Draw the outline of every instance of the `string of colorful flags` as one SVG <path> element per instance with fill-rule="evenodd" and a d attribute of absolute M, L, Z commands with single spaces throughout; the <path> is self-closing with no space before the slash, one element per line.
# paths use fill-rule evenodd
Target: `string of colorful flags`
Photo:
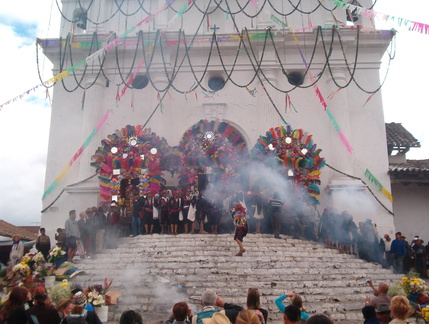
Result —
<path fill-rule="evenodd" d="M 102 126 L 108 118 L 110 113 L 110 110 L 108 110 L 101 119 L 96 126 L 89 135 L 81 146 L 68 163 L 50 185 L 43 194 L 42 199 L 43 200 L 45 199 L 47 195 L 51 193 L 57 186 L 62 179 L 63 179 L 67 172 L 74 163 L 82 154 L 85 149 Z"/>
<path fill-rule="evenodd" d="M 141 21 L 126 31 L 121 35 L 87 58 L 79 62 L 73 66 L 48 80 L 29 89 L 0 105 L 0 110 L 5 106 L 15 102 L 34 91 L 43 86 L 47 86 L 55 83 L 69 76 L 69 73 L 89 63 L 93 60 L 100 58 L 113 48 L 124 42 L 127 35 L 139 27 L 143 24 L 151 22 L 157 15 L 165 10 L 175 2 L 175 0 L 167 0 L 164 5 L 154 11 Z M 357 6 L 338 0 L 329 0 L 339 7 L 351 10 L 357 14 L 366 17 L 375 18 L 392 23 L 396 23 L 399 27 L 407 27 L 409 31 L 420 32 L 418 33 L 429 34 L 429 25 L 399 17 L 378 12 L 370 9 Z M 182 16 L 192 3 L 192 0 L 187 0 L 172 19 L 169 24 L 176 18 Z M 226 35 L 218 37 L 218 41 L 230 39 L 239 39 L 238 35 Z M 320 27 L 312 25 L 309 21 L 309 26 L 307 27 L 293 30 L 295 33 Z M 89 42 L 83 42 L 79 43 L 73 42 L 72 47 L 87 47 Z M 282 21 L 275 17 L 274 22 L 282 24 Z M 257 5 L 256 0 L 249 0 L 252 4 Z M 330 26 L 321 26 L 321 28 L 333 28 Z M 209 40 L 196 40 L 196 43 L 203 41 Z M 49 42 L 55 42 L 53 39 Z"/>
<path fill-rule="evenodd" d="M 341 140 L 345 146 L 350 155 L 353 153 L 353 149 L 350 143 L 341 129 L 332 113 L 329 108 L 318 86 L 313 77 L 311 72 L 308 68 L 308 64 L 306 59 L 300 47 L 300 44 L 293 30 L 286 24 L 281 20 L 271 14 L 271 20 L 285 28 L 289 30 L 296 44 L 302 60 L 304 65 L 307 69 L 307 73 L 313 86 L 316 96 L 323 107 L 330 120 L 338 134 Z M 392 202 L 392 196 L 390 192 L 380 183 L 367 168 L 364 174 L 370 181 L 376 185 L 379 190 L 384 195 Z M 290 98 L 286 98 L 289 100 L 289 104 L 291 104 Z"/>
<path fill-rule="evenodd" d="M 424 34 L 429 35 L 429 24 L 426 24 L 410 20 L 392 15 L 389 15 L 382 13 L 366 8 L 350 4 L 340 0 L 330 0 L 337 6 L 341 8 L 352 11 L 354 14 L 372 19 L 373 18 L 377 18 L 381 20 L 396 23 L 400 27 L 406 27 L 410 31 L 418 32 Z"/>
<path fill-rule="evenodd" d="M 167 0 L 164 5 L 154 11 L 142 20 L 132 27 L 126 31 L 120 36 L 108 43 L 103 47 L 92 54 L 69 68 L 54 76 L 48 80 L 30 89 L 0 105 L 0 110 L 6 105 L 21 99 L 26 95 L 40 87 L 44 86 L 48 86 L 56 83 L 68 77 L 72 72 L 76 71 L 81 68 L 82 68 L 96 60 L 101 60 L 105 54 L 116 47 L 123 42 L 127 35 L 137 28 L 144 24 L 151 22 L 154 18 L 173 4 L 177 0 Z M 191 0 L 188 0 L 182 7 L 180 12 L 184 12 L 191 2 Z M 180 14 L 178 12 L 176 15 Z"/>
<path fill-rule="evenodd" d="M 21 99 L 27 94 L 42 86 L 54 84 L 66 78 L 72 73 L 92 62 L 102 59 L 106 53 L 123 43 L 127 35 L 142 25 L 151 22 L 155 17 L 173 4 L 176 0 L 167 0 L 164 5 L 154 11 L 141 21 L 126 31 L 121 35 L 91 55 L 46 81 L 30 89 L 10 100 L 0 105 L 0 110 L 6 105 Z M 105 115 L 96 127 L 60 174 L 48 188 L 43 195 L 42 200 L 56 187 L 71 166 L 82 153 L 107 118 L 109 111 Z M 352 154 L 353 150 L 350 144 L 329 109 L 324 98 L 316 84 L 313 77 L 309 71 L 308 71 L 315 93 L 332 123 L 338 133 L 341 140 L 346 147 L 349 153 Z M 382 15 L 385 20 L 395 20 L 395 17 L 381 14 L 369 9 L 356 6 L 337 0 L 329 0 L 334 2 L 337 6 L 352 10 L 358 14 L 371 18 Z M 401 18 L 397 20 L 399 25 L 409 26 L 409 31 L 417 31 L 425 34 L 429 34 L 429 25 L 411 21 Z M 295 31 L 289 28 L 284 22 L 272 15 L 271 16 L 272 20 L 276 23 L 288 29 L 291 33 L 296 43 L 305 67 L 309 67 L 300 48 L 298 40 L 295 35 Z M 375 184 L 383 194 L 391 200 L 391 194 L 372 174 L 367 168 L 365 175 L 371 182 Z M 192 0 L 188 0 L 180 9 L 175 16 L 180 17 L 192 3 Z M 219 36 L 218 41 L 230 39 L 239 39 L 240 36 L 232 35 Z M 138 71 L 135 71 L 130 79 L 128 80 L 127 85 L 131 83 Z M 121 96 L 125 95 L 126 86 L 122 89 Z M 144 60 L 139 65 L 139 69 L 143 66 Z M 313 29 L 314 25 L 307 27 Z M 251 95 L 255 93 L 248 90 Z M 289 103 L 291 105 L 290 97 L 288 97 Z M 252 1 L 255 6 L 257 1 Z M 258 37 L 256 34 L 251 37 Z"/>

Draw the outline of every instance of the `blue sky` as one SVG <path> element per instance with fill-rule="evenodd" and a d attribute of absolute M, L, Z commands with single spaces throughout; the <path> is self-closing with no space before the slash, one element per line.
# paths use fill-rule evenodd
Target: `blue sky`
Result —
<path fill-rule="evenodd" d="M 17 35 L 17 37 L 23 38 L 24 39 L 28 39 L 28 43 L 25 45 L 29 45 L 34 44 L 34 39 L 36 38 L 37 34 L 37 24 L 33 22 L 30 22 L 22 21 L 18 19 L 11 19 L 0 15 L 0 24 L 8 26 L 10 26 Z"/>
<path fill-rule="evenodd" d="M 0 110 L 0 173 L 2 177 L 0 184 L 0 218 L 16 225 L 34 225 L 40 223 L 40 212 L 42 208 L 41 197 L 43 193 L 50 118 L 50 107 L 45 88 L 41 87 L 30 95 Z M 36 63 L 35 38 L 57 37 L 60 27 L 60 16 L 53 1 L 16 0 L 3 2 L 0 20 L 0 41 L 2 48 L 0 63 L 0 104 L 39 84 Z M 390 24 L 385 29 L 398 28 L 396 57 L 393 61 L 387 81 L 382 91 L 386 122 L 401 122 L 422 144 L 421 148 L 411 150 L 407 158 L 429 159 L 429 133 L 425 117 L 428 104 L 426 96 L 428 92 L 426 79 L 429 74 L 429 65 L 426 60 L 429 49 L 429 36 L 403 30 L 397 26 Z M 400 0 L 378 0 L 373 10 L 428 24 L 429 0 L 404 1 Z M 40 65 L 42 69 L 42 80 L 51 78 L 50 62 L 40 53 Z"/>

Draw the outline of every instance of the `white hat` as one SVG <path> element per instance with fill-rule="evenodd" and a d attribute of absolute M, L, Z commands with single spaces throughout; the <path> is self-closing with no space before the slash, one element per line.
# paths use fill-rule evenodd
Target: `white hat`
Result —
<path fill-rule="evenodd" d="M 225 314 L 218 312 L 216 314 L 215 312 L 211 318 L 206 318 L 202 319 L 203 324 L 231 324 L 230 320 L 229 319 Z"/>

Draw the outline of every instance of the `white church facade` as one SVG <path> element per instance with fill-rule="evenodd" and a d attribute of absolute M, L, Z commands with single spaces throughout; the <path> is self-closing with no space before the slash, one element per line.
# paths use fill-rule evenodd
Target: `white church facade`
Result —
<path fill-rule="evenodd" d="M 83 211 L 87 208 L 123 198 L 119 182 L 126 178 L 139 180 L 140 188 L 177 187 L 197 190 L 201 174 L 210 181 L 216 173 L 227 187 L 249 190 L 262 181 L 282 192 L 285 202 L 301 199 L 291 187 L 300 186 L 320 213 L 327 207 L 348 211 L 357 223 L 370 218 L 382 233 L 394 233 L 385 129 L 379 71 L 382 57 L 393 37 L 393 32 L 374 29 L 371 17 L 329 1 L 309 0 L 296 5 L 280 0 L 264 1 L 154 0 L 121 2 L 110 0 L 63 1 L 60 38 L 39 41 L 44 53 L 54 64 L 53 74 L 58 76 L 54 91 L 42 217 L 42 224 L 52 236 L 57 227 L 63 227 L 69 210 Z M 195 163 L 191 158 L 196 151 L 206 153 L 213 136 L 221 142 L 207 157 L 208 161 Z M 269 158 L 274 156 L 281 166 L 270 174 Z M 361 0 L 360 6 L 371 9 L 372 0 Z M 354 24 L 347 23 L 347 16 Z"/>

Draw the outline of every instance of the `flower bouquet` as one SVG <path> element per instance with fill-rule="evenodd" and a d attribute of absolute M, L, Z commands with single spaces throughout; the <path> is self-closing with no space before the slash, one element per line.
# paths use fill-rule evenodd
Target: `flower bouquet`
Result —
<path fill-rule="evenodd" d="M 12 272 L 16 273 L 24 277 L 29 275 L 31 274 L 31 270 L 30 268 L 23 260 L 21 263 L 17 264 L 12 268 Z"/>
<path fill-rule="evenodd" d="M 88 302 L 92 304 L 93 303 L 89 300 L 95 300 L 95 301 L 97 305 L 92 305 L 95 306 L 100 306 L 104 304 L 110 304 L 110 297 L 106 295 L 110 288 L 112 284 L 113 280 L 109 282 L 107 278 L 105 278 L 103 284 L 100 284 L 90 285 L 87 290 Z M 100 305 L 101 300 L 102 297 L 103 301 Z M 101 296 L 101 298 L 98 297 Z"/>
<path fill-rule="evenodd" d="M 429 305 L 428 307 L 422 308 L 422 316 L 426 323 L 428 323 L 429 321 Z"/>
<path fill-rule="evenodd" d="M 418 274 L 413 273 L 409 273 L 405 278 L 404 276 L 400 282 L 400 286 L 403 290 L 406 296 L 409 300 L 411 305 L 418 310 L 420 309 L 421 305 L 425 305 L 429 304 L 429 298 L 425 292 L 429 289 L 426 285 L 426 282 L 418 277 Z M 422 314 L 423 318 L 425 316 Z M 390 293 L 390 288 L 389 291 Z"/>
<path fill-rule="evenodd" d="M 46 262 L 46 261 L 42 253 L 40 252 L 36 253 L 32 258 L 32 262 L 33 261 L 38 265 Z"/>
<path fill-rule="evenodd" d="M 72 288 L 69 283 L 68 280 L 63 280 L 61 284 L 55 285 L 49 292 L 49 297 L 50 295 L 54 304 L 58 303 L 61 299 L 66 299 L 70 298 Z"/>
<path fill-rule="evenodd" d="M 63 251 L 60 247 L 56 247 L 52 249 L 49 254 L 49 262 L 55 263 L 53 264 L 57 267 L 59 267 L 64 261 L 65 263 L 66 257 L 65 258 L 66 253 L 65 251 Z"/>
<path fill-rule="evenodd" d="M 407 294 L 419 294 L 425 292 L 427 289 L 426 282 L 423 280 L 415 276 L 410 276 L 412 277 L 406 277 L 402 278 L 402 286 Z"/>
<path fill-rule="evenodd" d="M 102 294 L 104 290 L 101 285 L 93 285 L 88 288 L 87 295 L 87 302 L 91 304 L 94 308 L 95 312 L 102 322 L 106 322 L 108 318 L 108 308 L 106 305 L 106 296 Z"/>
<path fill-rule="evenodd" d="M 105 305 L 105 299 L 102 294 L 100 294 L 97 290 L 93 289 L 87 293 L 87 300 L 91 305 L 95 307 L 99 307 Z"/>
<path fill-rule="evenodd" d="M 63 248 L 57 247 L 56 247 L 52 249 L 49 254 L 50 260 L 50 262 L 53 262 L 54 260 L 63 256 L 67 253 L 61 249 Z"/>

